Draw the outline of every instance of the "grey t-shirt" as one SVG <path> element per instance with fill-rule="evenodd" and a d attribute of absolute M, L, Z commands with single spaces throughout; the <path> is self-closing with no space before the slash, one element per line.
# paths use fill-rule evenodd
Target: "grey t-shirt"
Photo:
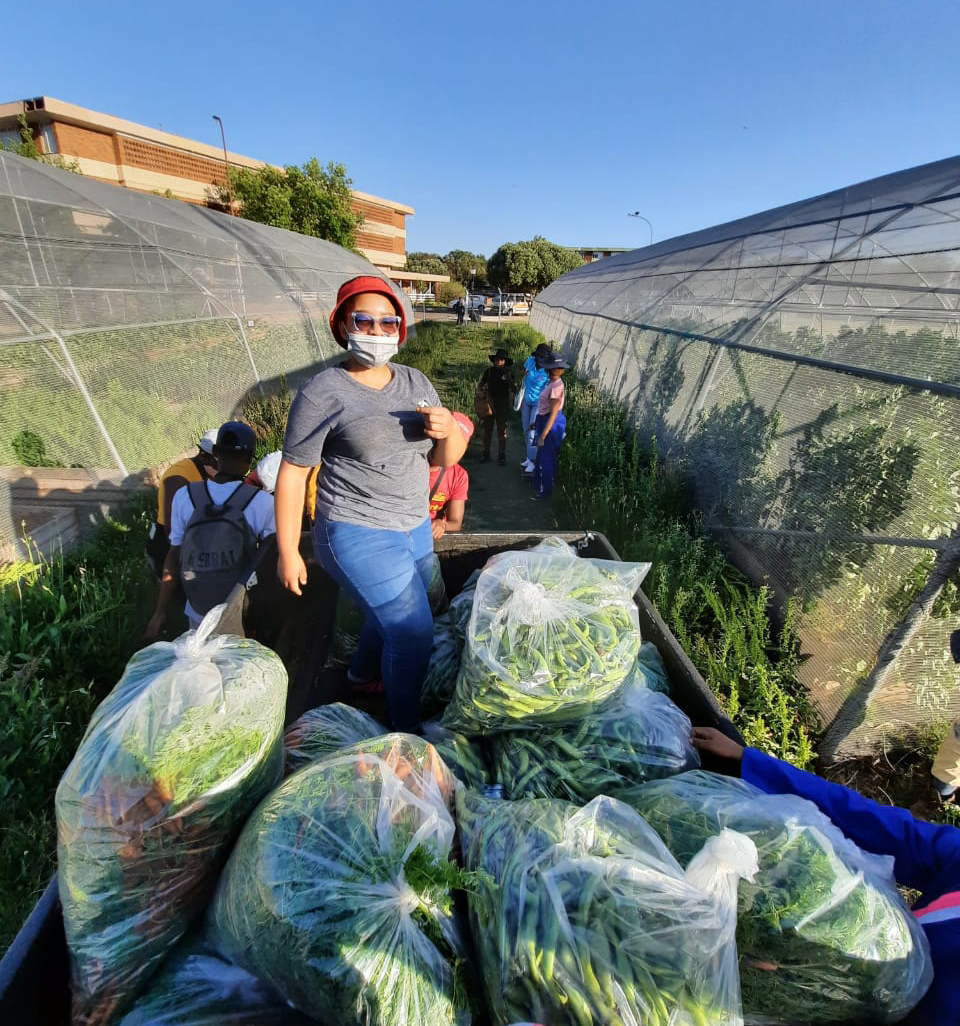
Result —
<path fill-rule="evenodd" d="M 434 407 L 441 403 L 430 381 L 419 370 L 391 363 L 392 381 L 380 391 L 361 384 L 340 366 L 324 369 L 301 387 L 289 412 L 282 457 L 297 466 L 324 465 L 317 482 L 316 513 L 326 519 L 365 526 L 407 531 L 421 524 L 428 517 L 428 455 L 434 443 L 424 433 L 422 415 L 415 410 L 420 400 Z"/>

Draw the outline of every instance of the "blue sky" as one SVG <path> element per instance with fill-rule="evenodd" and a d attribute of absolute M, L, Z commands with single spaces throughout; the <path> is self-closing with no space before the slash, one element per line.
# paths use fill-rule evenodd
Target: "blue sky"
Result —
<path fill-rule="evenodd" d="M 659 240 L 917 164 L 960 152 L 958 43 L 960 6 L 950 0 L 703 0 L 580 2 L 401 3 L 262 3 L 130 5 L 50 1 L 35 31 L 6 47 L 0 77 L 0 100 L 45 94 L 211 143 L 220 143 L 212 113 L 222 116 L 230 150 L 276 163 L 300 163 L 312 156 L 345 163 L 357 189 L 411 204 L 418 213 L 408 221 L 408 250 L 470 249 L 488 256 L 502 243 L 541 234 L 564 245 L 631 247 L 647 244 L 648 228 L 627 211 L 642 212 Z"/>

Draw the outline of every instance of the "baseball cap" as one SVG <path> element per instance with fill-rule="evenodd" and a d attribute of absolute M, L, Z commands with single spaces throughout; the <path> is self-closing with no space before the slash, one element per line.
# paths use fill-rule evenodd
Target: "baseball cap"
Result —
<path fill-rule="evenodd" d="M 570 365 L 558 352 L 552 352 L 547 359 L 542 364 L 543 369 L 569 369 Z"/>
<path fill-rule="evenodd" d="M 216 448 L 224 451 L 239 452 L 253 454 L 256 447 L 256 437 L 252 427 L 240 421 L 231 421 L 223 424 L 218 430 L 216 438 Z"/>
<path fill-rule="evenodd" d="M 458 412 L 453 412 L 452 416 L 462 430 L 468 441 L 474 432 L 474 424 L 465 414 Z"/>
<path fill-rule="evenodd" d="M 400 326 L 398 345 L 402 345 L 406 339 L 407 333 L 406 317 L 402 304 L 386 281 L 373 275 L 366 275 L 353 278 L 341 285 L 337 295 L 336 303 L 330 315 L 330 326 L 335 340 L 343 349 L 347 346 L 340 337 L 336 329 L 336 324 L 341 306 L 351 297 L 364 293 L 376 293 L 387 297 L 392 303 L 401 321 Z"/>
<path fill-rule="evenodd" d="M 218 429 L 210 429 L 203 434 L 199 440 L 198 445 L 200 450 L 208 454 L 213 454 L 213 448 L 216 443 L 218 433 Z"/>

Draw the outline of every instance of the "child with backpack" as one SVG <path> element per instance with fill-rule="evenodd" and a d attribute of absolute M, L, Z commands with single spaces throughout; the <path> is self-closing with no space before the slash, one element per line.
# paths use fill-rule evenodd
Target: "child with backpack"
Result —
<path fill-rule="evenodd" d="M 276 532 L 273 497 L 267 492 L 245 481 L 255 449 L 255 437 L 252 427 L 232 420 L 219 428 L 213 451 L 217 461 L 217 473 L 211 480 L 193 482 L 178 491 L 173 501 L 170 526 L 170 548 L 165 561 L 155 611 L 145 630 L 149 640 L 158 637 L 166 619 L 167 609 L 179 581 L 187 598 L 185 613 L 191 627 L 195 629 L 209 610 L 226 599 L 234 585 L 245 578 L 252 570 L 260 542 Z"/>

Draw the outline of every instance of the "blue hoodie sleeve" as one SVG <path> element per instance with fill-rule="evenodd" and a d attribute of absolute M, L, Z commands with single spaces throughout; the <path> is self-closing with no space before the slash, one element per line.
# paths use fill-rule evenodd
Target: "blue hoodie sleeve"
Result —
<path fill-rule="evenodd" d="M 864 849 L 876 854 L 893 856 L 895 860 L 894 876 L 899 883 L 924 892 L 941 881 L 943 875 L 951 871 L 960 887 L 960 829 L 948 825 L 927 823 L 916 819 L 906 810 L 876 803 L 841 785 L 829 782 L 752 748 L 745 748 L 741 772 L 742 778 L 769 794 L 794 794 L 814 802 L 844 834 Z"/>

